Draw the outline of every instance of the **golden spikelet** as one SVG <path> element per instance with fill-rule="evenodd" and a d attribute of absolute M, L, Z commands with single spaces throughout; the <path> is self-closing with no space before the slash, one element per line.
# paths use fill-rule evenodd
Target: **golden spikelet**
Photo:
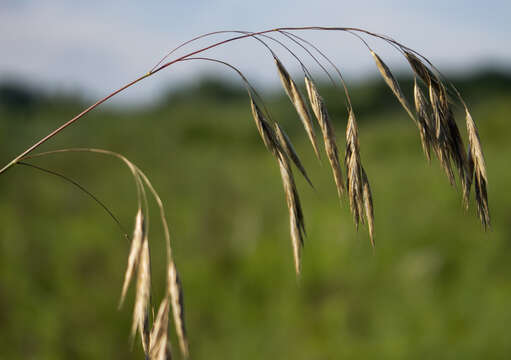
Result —
<path fill-rule="evenodd" d="M 166 295 L 161 303 L 155 320 L 150 335 L 149 358 L 151 360 L 169 360 L 168 332 L 169 310 L 169 297 Z"/>
<path fill-rule="evenodd" d="M 419 127 L 421 130 L 421 139 L 424 138 L 434 149 L 440 162 L 452 185 L 455 185 L 454 174 L 451 166 L 454 165 L 458 171 L 463 190 L 464 203 L 468 205 L 468 197 L 469 181 L 467 171 L 468 164 L 462 139 L 452 111 L 449 102 L 446 89 L 440 78 L 433 73 L 420 59 L 409 51 L 405 51 L 405 55 L 415 73 L 428 85 L 430 103 L 434 121 L 428 120 L 427 104 L 416 81 L 415 82 L 414 92 L 417 112 L 419 113 Z M 421 129 L 424 125 L 428 125 L 429 129 L 429 135 Z"/>
<path fill-rule="evenodd" d="M 275 131 L 278 141 L 288 157 L 292 160 L 295 165 L 299 170 L 310 185 L 312 186 L 312 183 L 307 174 L 305 169 L 288 136 L 287 135 L 278 123 L 275 123 Z"/>
<path fill-rule="evenodd" d="M 358 128 L 352 107 L 349 108 L 348 122 L 346 130 L 346 150 L 345 159 L 347 170 L 347 185 L 350 207 L 355 223 L 358 229 L 359 222 L 364 222 L 364 212 L 367 223 L 372 247 L 375 247 L 374 234 L 374 213 L 371 189 L 367 175 L 361 163 L 358 132 Z"/>
<path fill-rule="evenodd" d="M 438 88 L 440 81 L 431 71 L 416 55 L 409 51 L 404 50 L 404 54 L 410 65 L 415 74 L 421 78 L 424 83 L 428 85 L 432 85 Z"/>
<path fill-rule="evenodd" d="M 264 117 L 261 111 L 256 103 L 250 95 L 250 99 L 252 114 L 258 130 L 263 141 L 267 149 L 273 154 L 277 156 L 279 150 L 278 147 L 279 147 L 276 139 L 273 130 L 270 125 Z"/>
<path fill-rule="evenodd" d="M 189 350 L 186 332 L 184 314 L 184 307 L 182 285 L 174 262 L 172 260 L 168 266 L 168 289 L 171 301 L 174 321 L 175 328 L 178 339 L 181 352 L 186 359 L 189 355 Z"/>
<path fill-rule="evenodd" d="M 290 232 L 292 243 L 295 267 L 296 274 L 299 275 L 301 272 L 301 249 L 304 242 L 305 228 L 303 215 L 291 168 L 287 156 L 283 153 L 281 153 L 278 160 L 288 208 L 290 221 Z"/>
<path fill-rule="evenodd" d="M 363 221 L 363 198 L 361 176 L 361 167 L 359 153 L 359 148 L 358 129 L 353 111 L 349 109 L 348 123 L 346 130 L 346 149 L 345 160 L 347 171 L 347 188 L 349 197 L 350 209 L 353 215 L 355 223 L 358 229 L 359 221 Z"/>
<path fill-rule="evenodd" d="M 363 196 L 365 212 L 366 217 L 368 226 L 371 243 L 372 246 L 375 247 L 374 232 L 374 211 L 373 206 L 372 195 L 369 182 L 365 171 L 363 167 L 361 167 Z"/>
<path fill-rule="evenodd" d="M 301 267 L 301 246 L 303 246 L 303 236 L 305 231 L 303 215 L 289 161 L 290 157 L 309 183 L 311 183 L 300 160 L 287 136 L 279 125 L 275 122 L 275 132 L 270 126 L 262 114 L 262 113 L 250 95 L 252 113 L 258 129 L 263 140 L 266 146 L 274 155 L 278 161 L 286 197 L 287 204 L 290 216 L 290 229 L 296 273 L 300 275 Z"/>
<path fill-rule="evenodd" d="M 138 328 L 140 334 L 144 351 L 147 356 L 149 348 L 149 305 L 151 289 L 150 258 L 147 234 L 144 238 L 142 245 L 138 269 L 137 284 L 136 294 L 133 317 L 133 322 L 131 334 L 133 338 Z"/>
<path fill-rule="evenodd" d="M 440 161 L 450 180 L 454 185 L 454 176 L 451 167 L 451 161 L 458 168 L 463 194 L 464 205 L 468 208 L 471 185 L 474 183 L 475 196 L 479 217 L 484 227 L 489 227 L 490 221 L 487 193 L 487 178 L 483 154 L 476 126 L 464 101 L 458 91 L 452 87 L 465 109 L 466 124 L 469 145 L 467 153 L 465 153 L 464 145 L 452 111 L 450 107 L 446 89 L 439 78 L 421 61 L 412 53 L 405 51 L 405 55 L 414 71 L 429 87 L 429 94 L 434 120 L 434 134 L 432 138 L 435 143 L 435 150 Z"/>
<path fill-rule="evenodd" d="M 288 96 L 295 108 L 299 116 L 306 131 L 315 153 L 318 158 L 320 158 L 320 154 L 318 149 L 316 137 L 310 115 L 302 96 L 295 83 L 281 62 L 275 57 L 275 60 L 280 78 L 283 86 Z"/>
<path fill-rule="evenodd" d="M 484 227 L 490 226 L 490 217 L 488 205 L 487 188 L 487 177 L 484 157 L 477 128 L 467 108 L 465 106 L 466 116 L 466 125 L 468 134 L 469 148 L 468 156 L 470 165 L 469 170 L 470 182 L 474 176 L 474 183 L 475 195 L 480 219 Z"/>
<path fill-rule="evenodd" d="M 434 141 L 432 137 L 431 131 L 432 127 L 431 118 L 428 111 L 428 104 L 417 82 L 416 77 L 414 80 L 414 100 L 416 111 L 418 115 L 418 123 L 420 134 L 422 147 L 425 154 L 429 162 L 431 159 L 431 154 L 430 156 L 431 147 L 435 146 Z"/>
<path fill-rule="evenodd" d="M 325 148 L 333 173 L 339 198 L 344 194 L 344 181 L 342 175 L 334 131 L 330 122 L 327 110 L 323 100 L 319 94 L 315 85 L 311 79 L 306 76 L 305 79 L 306 88 L 311 106 L 319 124 L 322 132 Z"/>
<path fill-rule="evenodd" d="M 437 156 L 451 184 L 455 185 L 454 175 L 451 165 L 446 129 L 444 125 L 444 114 L 437 87 L 430 84 L 429 89 L 429 93 L 430 101 L 433 112 L 434 118 L 436 149 Z"/>
<path fill-rule="evenodd" d="M 139 207 L 136 217 L 135 222 L 135 226 L 130 249 L 127 268 L 125 275 L 119 307 L 120 308 L 124 301 L 126 294 L 128 288 L 132 278 L 132 276 L 138 264 L 141 250 L 142 246 L 142 242 L 145 236 L 145 232 L 144 217 L 141 209 Z"/>
<path fill-rule="evenodd" d="M 436 119 L 437 133 L 437 139 L 442 164 L 447 171 L 450 181 L 454 186 L 454 177 L 451 164 L 455 166 L 458 171 L 462 186 L 465 187 L 467 161 L 463 142 L 450 105 L 446 90 L 443 84 L 430 86 L 430 94 Z"/>
<path fill-rule="evenodd" d="M 375 60 L 377 67 L 385 81 L 408 114 L 413 121 L 417 124 L 417 121 L 408 104 L 408 103 L 401 90 L 399 84 L 396 79 L 393 75 L 389 68 L 375 52 L 371 50 L 371 53 Z"/>

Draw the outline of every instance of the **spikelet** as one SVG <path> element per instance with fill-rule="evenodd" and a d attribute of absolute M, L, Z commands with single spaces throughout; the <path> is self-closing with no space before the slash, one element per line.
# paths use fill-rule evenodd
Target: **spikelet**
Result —
<path fill-rule="evenodd" d="M 181 352 L 186 359 L 189 354 L 188 340 L 187 340 L 185 324 L 183 294 L 181 282 L 174 262 L 172 260 L 168 266 L 168 290 L 171 301 L 174 321 L 175 328 L 178 339 Z"/>
<path fill-rule="evenodd" d="M 435 133 L 433 138 L 436 143 L 436 151 L 442 165 L 452 183 L 454 182 L 451 161 L 457 167 L 461 182 L 465 207 L 468 207 L 471 184 L 474 183 L 475 195 L 479 216 L 484 227 L 488 227 L 490 223 L 487 194 L 487 179 L 484 158 L 476 126 L 463 99 L 457 90 L 453 88 L 464 107 L 466 114 L 466 124 L 469 145 L 467 153 L 465 153 L 463 142 L 451 109 L 445 88 L 441 81 L 429 68 L 412 53 L 405 51 L 405 55 L 415 73 L 428 85 L 431 105 L 435 121 L 434 125 Z"/>
<path fill-rule="evenodd" d="M 430 84 L 437 88 L 440 82 L 439 80 L 431 71 L 426 65 L 424 65 L 422 61 L 410 51 L 404 50 L 404 54 L 410 65 L 415 74 L 421 78 L 423 82 L 429 86 Z"/>
<path fill-rule="evenodd" d="M 124 301 L 126 294 L 128 288 L 132 278 L 132 276 L 137 266 L 139 261 L 140 253 L 142 246 L 142 242 L 145 236 L 145 232 L 144 217 L 141 209 L 139 207 L 136 217 L 135 222 L 135 226 L 131 244 L 130 252 L 129 253 L 127 269 L 125 273 L 125 277 L 122 289 L 121 300 L 120 298 L 119 308 L 121 307 Z"/>
<path fill-rule="evenodd" d="M 355 223 L 358 229 L 359 222 L 363 221 L 363 195 L 361 173 L 361 167 L 359 153 L 359 148 L 358 129 L 353 111 L 349 109 L 348 123 L 346 130 L 346 146 L 345 161 L 347 169 L 347 187 L 349 198 L 350 207 Z"/>
<path fill-rule="evenodd" d="M 339 198 L 341 198 L 344 193 L 344 185 L 338 153 L 334 131 L 330 122 L 327 110 L 323 100 L 319 94 L 315 85 L 311 79 L 306 76 L 305 79 L 306 88 L 311 106 L 319 124 L 322 132 L 325 148 L 333 173 Z"/>
<path fill-rule="evenodd" d="M 425 136 L 434 147 L 437 156 L 452 185 L 455 184 L 452 166 L 453 164 L 458 171 L 459 177 L 462 184 L 464 201 L 468 205 L 468 196 L 467 189 L 468 181 L 467 171 L 468 164 L 462 139 L 451 108 L 445 87 L 441 80 L 419 59 L 409 51 L 405 51 L 405 55 L 415 73 L 428 85 L 431 108 L 433 116 L 433 120 L 428 124 L 430 136 Z M 420 118 L 427 114 L 426 109 L 425 100 L 416 98 L 423 97 L 415 80 L 415 92 L 416 107 Z M 424 100 L 422 106 L 416 103 L 422 100 Z M 419 119 L 419 129 L 423 124 L 420 123 L 421 119 Z M 423 136 L 421 128 L 421 137 Z"/>
<path fill-rule="evenodd" d="M 371 241 L 373 248 L 375 247 L 374 232 L 374 211 L 373 206 L 372 195 L 369 182 L 365 170 L 361 165 L 362 184 L 363 194 L 365 213 L 368 225 L 369 233 Z"/>
<path fill-rule="evenodd" d="M 264 117 L 261 111 L 256 103 L 250 94 L 250 99 L 252 114 L 258 130 L 263 141 L 267 149 L 276 157 L 279 151 L 279 146 L 274 133 L 273 129 Z"/>
<path fill-rule="evenodd" d="M 429 162 L 432 159 L 430 154 L 432 146 L 435 147 L 434 140 L 432 137 L 431 130 L 432 127 L 431 118 L 428 111 L 428 104 L 417 82 L 416 77 L 414 80 L 414 100 L 417 116 L 418 114 L 418 124 L 421 138 L 421 142 L 423 150 Z"/>
<path fill-rule="evenodd" d="M 161 303 L 155 320 L 150 335 L 149 358 L 151 360 L 168 360 L 172 357 L 169 356 L 170 354 L 168 342 L 168 332 L 169 310 L 169 297 L 165 296 Z"/>
<path fill-rule="evenodd" d="M 295 270 L 298 276 L 301 270 L 301 248 L 303 245 L 303 237 L 305 233 L 305 229 L 303 215 L 291 168 L 289 162 L 289 158 L 291 158 L 309 183 L 311 183 L 290 141 L 277 123 L 275 123 L 276 132 L 273 130 L 265 119 L 256 103 L 250 95 L 252 113 L 260 134 L 266 146 L 274 155 L 278 161 L 286 197 L 287 204 L 290 216 L 290 228 L 295 266 Z"/>
<path fill-rule="evenodd" d="M 278 123 L 275 123 L 275 131 L 278 141 L 288 157 L 292 160 L 295 165 L 299 170 L 310 185 L 313 186 L 311 181 L 308 176 L 305 169 L 288 136 L 287 135 Z"/>
<path fill-rule="evenodd" d="M 278 160 L 288 208 L 290 221 L 290 232 L 292 243 L 295 267 L 296 274 L 299 275 L 301 272 L 301 249 L 304 243 L 305 229 L 304 219 L 298 194 L 289 162 L 289 160 L 285 154 L 281 153 Z"/>
<path fill-rule="evenodd" d="M 133 338 L 138 328 L 140 334 L 144 351 L 147 356 L 149 348 L 149 307 L 151 288 L 150 259 L 148 239 L 146 234 L 142 244 L 138 269 L 137 284 L 136 295 L 134 308 L 132 329 L 131 333 Z"/>
<path fill-rule="evenodd" d="M 484 157 L 477 128 L 467 108 L 465 106 L 466 116 L 466 125 L 468 134 L 469 148 L 468 156 L 469 158 L 469 171 L 470 181 L 472 181 L 472 176 L 474 176 L 474 180 L 475 196 L 478 208 L 480 219 L 484 227 L 490 227 L 490 217 L 488 205 L 487 190 L 487 177 Z"/>
<path fill-rule="evenodd" d="M 364 214 L 367 221 L 371 244 L 374 248 L 375 244 L 374 237 L 374 213 L 371 189 L 367 175 L 362 165 L 360 157 L 360 150 L 358 132 L 358 128 L 352 107 L 349 108 L 348 122 L 346 130 L 346 148 L 345 159 L 347 170 L 347 185 L 350 207 L 357 229 L 360 222 L 364 223 Z"/>
<path fill-rule="evenodd" d="M 320 158 L 320 154 L 318 150 L 316 137 L 310 115 L 302 96 L 295 83 L 281 62 L 275 57 L 274 57 L 282 84 L 288 96 L 295 108 L 301 120 L 306 131 L 315 153 L 318 159 Z"/>
<path fill-rule="evenodd" d="M 438 87 L 430 84 L 429 89 L 429 95 L 434 117 L 435 135 L 437 146 L 436 152 L 440 162 L 451 184 L 455 186 L 454 174 L 451 166 L 447 132 L 445 125 L 445 116 L 443 106 L 441 102 Z M 439 89 L 443 89 L 442 85 Z"/>
<path fill-rule="evenodd" d="M 382 60 L 375 52 L 371 50 L 371 53 L 375 60 L 377 67 L 385 81 L 408 114 L 413 121 L 417 124 L 417 120 L 411 110 L 409 105 L 400 88 L 399 84 L 395 78 L 386 64 Z"/>

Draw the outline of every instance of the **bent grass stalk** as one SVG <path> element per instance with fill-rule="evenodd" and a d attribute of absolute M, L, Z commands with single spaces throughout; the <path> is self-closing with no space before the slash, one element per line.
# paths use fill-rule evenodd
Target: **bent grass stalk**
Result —
<path fill-rule="evenodd" d="M 352 27 L 311 27 L 281 27 L 256 32 L 238 31 L 218 31 L 200 35 L 179 45 L 160 60 L 151 70 L 96 102 L 30 146 L 0 169 L 0 175 L 18 164 L 35 168 L 62 178 L 78 187 L 102 206 L 122 229 L 120 222 L 110 210 L 91 193 L 76 182 L 59 173 L 30 164 L 26 160 L 58 153 L 83 152 L 102 154 L 119 158 L 129 169 L 136 184 L 138 204 L 126 271 L 121 292 L 120 307 L 124 300 L 133 277 L 137 274 L 132 330 L 132 337 L 138 330 L 146 359 L 171 359 L 168 329 L 169 316 L 171 308 L 180 349 L 185 358 L 189 353 L 183 306 L 183 290 L 171 248 L 170 234 L 163 203 L 148 177 L 134 164 L 122 155 L 107 150 L 86 148 L 72 148 L 32 154 L 39 147 L 109 99 L 147 78 L 177 63 L 191 60 L 212 62 L 224 65 L 233 70 L 240 76 L 247 91 L 253 119 L 265 146 L 274 157 L 280 170 L 289 215 L 291 240 L 296 274 L 300 274 L 302 249 L 306 232 L 304 218 L 291 164 L 295 166 L 312 187 L 311 181 L 289 138 L 280 124 L 272 118 L 261 97 L 240 69 L 227 62 L 210 57 L 195 56 L 231 42 L 249 38 L 255 39 L 265 47 L 273 58 L 284 89 L 304 127 L 307 136 L 318 159 L 320 154 L 310 113 L 314 114 L 322 135 L 325 151 L 331 167 L 339 198 L 343 199 L 346 190 L 355 225 L 367 223 L 371 245 L 375 247 L 374 209 L 368 176 L 362 162 L 356 117 L 346 82 L 340 70 L 328 57 L 325 52 L 295 32 L 306 31 L 331 31 L 344 32 L 359 39 L 369 50 L 384 81 L 418 128 L 423 150 L 429 162 L 432 153 L 436 155 L 453 186 L 456 172 L 461 184 L 464 204 L 468 206 L 471 186 L 473 182 L 478 213 L 484 229 L 491 226 L 487 194 L 487 175 L 483 153 L 478 131 L 467 105 L 458 91 L 427 58 L 410 48 L 387 36 Z M 329 117 L 326 104 L 321 96 L 309 70 L 298 56 L 287 46 L 286 41 L 298 46 L 313 60 L 332 82 L 336 84 L 328 69 L 329 66 L 338 76 L 344 92 L 347 114 L 346 141 L 344 163 L 346 178 L 344 178 L 333 124 Z M 147 189 L 158 205 L 165 238 L 167 257 L 167 289 L 155 317 L 151 297 L 151 285 L 148 200 Z M 412 108 L 390 69 L 383 60 L 369 45 L 364 36 L 387 42 L 406 58 L 415 76 Z M 302 67 L 308 102 L 304 100 L 296 82 L 267 40 L 288 51 Z M 171 59 L 174 52 L 200 39 L 228 33 L 236 35 Z M 451 106 L 456 100 L 463 106 L 468 140 L 467 153 Z"/>

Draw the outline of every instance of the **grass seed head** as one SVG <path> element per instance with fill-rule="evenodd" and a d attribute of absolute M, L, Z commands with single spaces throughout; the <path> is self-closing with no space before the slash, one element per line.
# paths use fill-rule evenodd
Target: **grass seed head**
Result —
<path fill-rule="evenodd" d="M 292 243 L 296 275 L 301 274 L 301 249 L 304 243 L 305 229 L 304 219 L 299 198 L 298 195 L 289 161 L 285 154 L 281 154 L 278 160 L 288 209 L 290 222 L 290 232 Z"/>
<path fill-rule="evenodd" d="M 322 134 L 326 153 L 333 172 L 334 178 L 339 198 L 341 198 L 344 193 L 344 182 L 341 169 L 335 135 L 325 104 L 314 83 L 310 78 L 306 76 L 305 81 L 307 91 L 312 109 L 320 126 Z"/>
<path fill-rule="evenodd" d="M 466 115 L 466 125 L 468 134 L 469 148 L 468 155 L 469 159 L 467 168 L 469 181 L 471 182 L 473 176 L 474 180 L 475 196 L 480 220 L 484 227 L 490 227 L 490 216 L 488 204 L 487 187 L 487 176 L 485 162 L 481 144 L 477 128 L 468 109 L 465 107 Z"/>
<path fill-rule="evenodd" d="M 320 154 L 318 149 L 316 137 L 313 125 L 308 109 L 298 88 L 296 84 L 287 71 L 281 62 L 276 57 L 275 59 L 276 64 L 278 72 L 283 86 L 290 100 L 295 108 L 297 113 L 299 116 L 306 131 L 315 153 L 318 159 L 320 158 Z"/>
<path fill-rule="evenodd" d="M 168 266 L 168 291 L 170 296 L 172 307 L 175 328 L 178 339 L 181 352 L 186 359 L 189 355 L 189 349 L 185 325 L 184 305 L 183 296 L 182 285 L 174 262 L 172 260 Z"/>
<path fill-rule="evenodd" d="M 119 307 L 121 307 L 123 303 L 130 283 L 134 272 L 139 262 L 140 255 L 142 247 L 142 242 L 145 236 L 145 226 L 144 217 L 141 209 L 139 207 L 136 217 L 135 222 L 135 226 L 128 258 L 128 263 L 125 275 Z"/>
<path fill-rule="evenodd" d="M 434 140 L 431 133 L 432 123 L 430 115 L 428 109 L 428 103 L 417 82 L 416 77 L 414 80 L 414 100 L 417 116 L 418 114 L 418 123 L 420 134 L 422 147 L 425 154 L 429 162 L 431 159 L 431 147 L 435 145 Z"/>
<path fill-rule="evenodd" d="M 371 50 L 371 53 L 373 56 L 377 65 L 377 67 L 385 81 L 392 91 L 405 110 L 414 122 L 417 123 L 417 121 L 408 104 L 408 102 L 400 88 L 399 83 L 393 75 L 389 68 L 375 52 Z"/>
<path fill-rule="evenodd" d="M 169 310 L 169 296 L 165 296 L 161 303 L 155 320 L 150 335 L 149 358 L 151 360 L 169 360 L 168 353 L 168 332 Z"/>
<path fill-rule="evenodd" d="M 143 241 L 138 270 L 137 285 L 135 302 L 133 315 L 132 336 L 134 336 L 137 329 L 138 329 L 140 334 L 144 351 L 147 356 L 149 348 L 149 312 L 151 288 L 150 259 L 148 239 L 146 235 Z"/>
<path fill-rule="evenodd" d="M 263 141 L 267 149 L 276 157 L 279 151 L 279 146 L 275 135 L 273 130 L 268 122 L 264 117 L 263 114 L 258 106 L 250 95 L 250 99 L 252 114 L 258 130 Z"/>
<path fill-rule="evenodd" d="M 312 186 L 312 182 L 307 174 L 305 169 L 289 138 L 282 128 L 278 123 L 275 123 L 275 132 L 280 145 L 285 152 L 288 157 L 292 160 L 295 165 L 299 170 L 310 185 Z"/>

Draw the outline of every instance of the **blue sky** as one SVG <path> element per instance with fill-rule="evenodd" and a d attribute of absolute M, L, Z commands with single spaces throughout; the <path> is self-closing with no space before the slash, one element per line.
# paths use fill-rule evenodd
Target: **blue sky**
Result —
<path fill-rule="evenodd" d="M 511 1 L 398 1 L 297 1 L 261 0 L 256 2 L 227 0 L 211 1 L 156 0 L 144 2 L 127 0 L 90 1 L 46 0 L 0 0 L 0 80 L 18 78 L 52 89 L 79 91 L 93 98 L 106 94 L 149 70 L 165 52 L 179 43 L 204 32 L 235 29 L 253 31 L 280 26 L 322 25 L 327 26 L 354 26 L 389 35 L 426 55 L 444 71 L 466 71 L 486 63 L 507 67 L 511 62 L 511 49 L 509 45 Z M 375 75 L 374 63 L 366 49 L 351 37 L 340 34 L 333 35 L 315 32 L 302 34 L 327 51 L 350 79 Z M 207 54 L 230 62 L 237 66 L 257 85 L 263 87 L 277 85 L 276 72 L 267 53 L 258 43 L 248 39 L 241 42 L 220 48 Z M 137 103 L 156 98 L 163 89 L 173 85 L 178 87 L 183 81 L 196 79 L 206 73 L 230 76 L 227 70 L 211 64 L 178 64 L 123 95 L 116 101 Z M 379 42 L 371 41 L 371 45 L 375 47 L 389 64 L 398 67 L 404 64 L 397 54 Z M 288 68 L 298 71 L 290 58 Z"/>

